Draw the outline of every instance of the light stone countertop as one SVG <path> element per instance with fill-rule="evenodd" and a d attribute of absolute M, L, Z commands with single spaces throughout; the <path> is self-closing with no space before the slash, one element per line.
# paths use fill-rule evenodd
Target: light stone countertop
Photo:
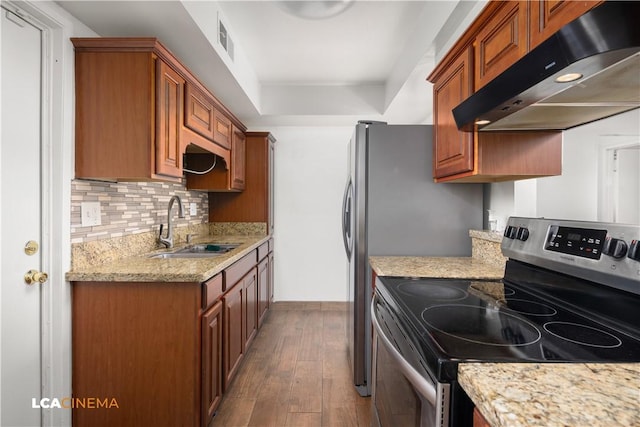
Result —
<path fill-rule="evenodd" d="M 373 256 L 368 259 L 370 264 L 375 273 L 380 276 L 421 277 L 444 278 L 459 278 L 496 280 L 501 279 L 504 275 L 504 265 L 500 266 L 478 259 L 470 257 L 424 257 L 412 256 L 408 257 L 398 256 Z"/>
<path fill-rule="evenodd" d="M 221 235 L 208 235 L 194 240 L 192 244 L 205 243 L 240 243 L 238 247 L 224 254 L 209 258 L 182 258 L 164 259 L 150 258 L 149 255 L 169 252 L 186 245 L 178 245 L 170 250 L 158 250 L 144 254 L 131 256 L 113 261 L 102 265 L 88 266 L 80 268 L 67 272 L 66 277 L 67 281 L 152 282 L 203 282 L 226 268 L 268 240 L 271 236 Z"/>
<path fill-rule="evenodd" d="M 617 426 L 634 427 L 640 426 L 640 363 L 626 364 L 570 363 L 465 363 L 458 366 L 458 380 L 460 384 L 492 427 L 613 427 Z"/>

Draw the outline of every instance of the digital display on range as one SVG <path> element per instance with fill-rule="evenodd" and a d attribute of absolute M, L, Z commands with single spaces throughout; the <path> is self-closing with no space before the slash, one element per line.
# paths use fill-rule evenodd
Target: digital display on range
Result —
<path fill-rule="evenodd" d="M 582 237 L 581 234 L 575 233 L 569 233 L 567 236 L 568 240 L 575 241 L 580 241 L 581 237 Z"/>
<path fill-rule="evenodd" d="M 608 230 L 587 229 L 557 226 L 550 226 L 545 245 L 546 250 L 574 255 L 597 260 L 600 258 Z"/>

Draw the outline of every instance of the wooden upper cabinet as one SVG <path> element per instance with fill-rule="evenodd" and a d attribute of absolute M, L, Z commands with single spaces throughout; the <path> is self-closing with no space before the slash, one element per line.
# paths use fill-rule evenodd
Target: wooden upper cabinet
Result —
<path fill-rule="evenodd" d="M 185 126 L 196 132 L 204 137 L 213 141 L 214 139 L 214 108 L 213 101 L 206 95 L 191 84 L 187 84 L 185 98 Z"/>
<path fill-rule="evenodd" d="M 156 173 L 173 177 L 182 177 L 182 159 L 181 132 L 185 80 L 174 70 L 164 62 L 159 60 L 157 64 L 158 83 L 156 89 L 156 112 L 157 116 L 156 121 L 157 128 L 156 133 Z"/>
<path fill-rule="evenodd" d="M 433 79 L 434 87 L 434 134 L 433 157 L 433 170 L 434 178 L 440 178 L 470 171 L 474 169 L 474 156 L 473 133 L 463 132 L 458 130 L 451 110 L 472 94 L 472 68 L 473 60 L 472 53 L 474 49 L 470 46 L 451 62 L 444 72 Z"/>
<path fill-rule="evenodd" d="M 230 152 L 233 126 L 242 131 L 246 129 L 242 123 L 214 97 L 180 61 L 155 38 L 71 38 L 75 48 L 76 118 L 75 177 L 81 179 L 94 179 L 112 181 L 140 181 L 157 180 L 181 182 L 183 174 L 183 156 L 185 152 L 212 153 L 222 158 L 221 164 L 230 163 Z"/>
<path fill-rule="evenodd" d="M 120 50 L 113 47 L 120 44 L 112 39 L 75 39 L 71 39 L 75 47 L 76 107 L 76 124 L 75 177 L 82 179 L 119 180 L 155 180 L 180 181 L 181 177 L 180 132 L 184 85 L 184 79 L 178 74 L 171 61 L 161 58 L 163 48 L 153 39 L 144 39 L 124 44 Z"/>
<path fill-rule="evenodd" d="M 216 108 L 214 111 L 214 132 L 213 141 L 225 148 L 230 149 L 232 142 L 232 124 L 228 117 L 222 112 Z"/>
<path fill-rule="evenodd" d="M 231 155 L 230 184 L 230 189 L 235 190 L 244 190 L 245 186 L 246 147 L 246 138 L 243 131 L 234 127 L 233 128 Z"/>
<path fill-rule="evenodd" d="M 566 24 L 577 18 L 604 1 L 552 0 L 530 0 L 530 24 L 529 28 L 530 38 L 530 49 L 533 49 L 556 32 Z"/>
<path fill-rule="evenodd" d="M 500 6 L 481 29 L 476 38 L 475 43 L 475 90 L 479 89 L 521 58 L 528 50 L 528 30 L 527 1 L 506 1 L 500 2 Z"/>

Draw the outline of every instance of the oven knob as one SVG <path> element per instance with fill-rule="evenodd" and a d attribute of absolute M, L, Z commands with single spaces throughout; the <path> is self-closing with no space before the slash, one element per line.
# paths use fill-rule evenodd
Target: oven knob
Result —
<path fill-rule="evenodd" d="M 634 260 L 639 261 L 640 261 L 640 241 L 638 240 L 632 240 L 631 244 L 629 248 L 628 257 Z"/>
<path fill-rule="evenodd" d="M 529 235 L 529 231 L 527 228 L 523 227 L 519 228 L 518 227 L 517 235 L 517 239 L 522 240 L 520 241 L 525 241 L 528 239 Z"/>
<path fill-rule="evenodd" d="M 627 254 L 627 245 L 624 240 L 608 237 L 605 239 L 604 246 L 602 252 L 605 254 L 617 259 L 622 258 Z"/>
<path fill-rule="evenodd" d="M 510 239 L 515 239 L 517 234 L 517 228 L 513 226 L 507 226 L 504 233 L 504 236 Z"/>

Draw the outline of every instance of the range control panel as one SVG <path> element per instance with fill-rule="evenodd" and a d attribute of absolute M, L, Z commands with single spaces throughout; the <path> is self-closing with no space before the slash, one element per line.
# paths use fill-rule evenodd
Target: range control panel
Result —
<path fill-rule="evenodd" d="M 605 242 L 607 230 L 602 230 L 568 227 L 553 225 L 549 227 L 546 242 L 544 248 L 547 250 L 569 254 L 598 260 L 601 256 Z"/>
<path fill-rule="evenodd" d="M 558 220 L 539 218 L 511 217 L 507 224 L 501 246 L 503 254 L 507 257 L 614 287 L 640 294 L 640 225 L 628 225 L 609 223 Z"/>

